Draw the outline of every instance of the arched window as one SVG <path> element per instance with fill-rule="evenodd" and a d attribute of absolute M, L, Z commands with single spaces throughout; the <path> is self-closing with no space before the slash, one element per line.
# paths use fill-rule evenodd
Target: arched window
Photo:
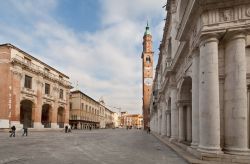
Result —
<path fill-rule="evenodd" d="M 147 64 L 151 63 L 151 60 L 149 56 L 147 57 L 146 58 L 146 62 Z"/>

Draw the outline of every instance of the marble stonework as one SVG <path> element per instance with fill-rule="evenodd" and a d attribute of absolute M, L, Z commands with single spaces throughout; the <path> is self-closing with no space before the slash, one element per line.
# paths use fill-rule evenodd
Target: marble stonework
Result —
<path fill-rule="evenodd" d="M 215 157 L 222 161 L 226 154 L 229 163 L 235 161 L 229 157 L 231 155 L 238 156 L 250 161 L 249 143 L 250 139 L 249 133 L 250 127 L 249 113 L 250 105 L 250 15 L 250 0 L 203 0 L 199 1 L 191 0 L 168 0 L 166 7 L 167 13 L 162 41 L 160 48 L 159 58 L 156 69 L 150 106 L 150 124 L 152 131 L 167 137 L 174 143 L 182 144 L 186 146 L 188 151 L 203 159 L 204 154 L 209 154 L 210 157 Z"/>

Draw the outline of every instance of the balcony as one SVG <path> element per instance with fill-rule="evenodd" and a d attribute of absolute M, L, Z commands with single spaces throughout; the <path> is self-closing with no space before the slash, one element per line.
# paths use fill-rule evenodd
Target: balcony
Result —
<path fill-rule="evenodd" d="M 55 99 L 52 95 L 48 94 L 44 94 L 43 97 L 45 99 L 51 101 L 55 101 Z"/>
<path fill-rule="evenodd" d="M 64 99 L 59 99 L 58 102 L 62 104 L 66 104 L 66 100 Z"/>
<path fill-rule="evenodd" d="M 22 87 L 21 92 L 22 93 L 32 96 L 36 96 L 35 91 L 33 89 Z"/>

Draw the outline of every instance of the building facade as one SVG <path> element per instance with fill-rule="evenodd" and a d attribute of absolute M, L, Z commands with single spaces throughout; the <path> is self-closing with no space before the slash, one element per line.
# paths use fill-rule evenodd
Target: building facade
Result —
<path fill-rule="evenodd" d="M 174 143 L 182 144 L 186 149 L 198 157 L 203 159 L 232 162 L 240 162 L 244 160 L 248 163 L 250 162 L 249 153 L 249 144 L 250 138 L 249 134 L 250 126 L 249 118 L 250 98 L 250 32 L 250 2 L 247 0 L 203 0 L 199 1 L 193 0 L 168 0 L 166 7 L 167 9 L 167 15 L 162 42 L 160 46 L 160 53 L 157 65 L 150 106 L 151 113 L 150 118 L 150 126 L 153 131 L 163 136 L 166 136 Z"/>
<path fill-rule="evenodd" d="M 101 113 L 100 126 L 101 124 L 100 128 L 113 128 L 115 125 L 115 121 L 114 123 L 115 119 L 114 116 L 114 112 L 109 109 L 106 105 L 104 101 L 105 100 L 100 100 L 99 103 L 100 103 L 100 107 L 99 107 L 102 112 Z"/>
<path fill-rule="evenodd" d="M 0 97 L 0 128 L 8 128 L 14 125 L 19 129 L 24 127 L 33 128 L 62 128 L 68 124 L 69 116 L 69 92 L 71 85 L 69 81 L 69 77 L 18 48 L 10 44 L 0 45 L 0 90 L 1 88 Z"/>
<path fill-rule="evenodd" d="M 150 113 L 150 99 L 152 90 L 153 78 L 153 61 L 154 57 L 153 57 L 152 40 L 152 36 L 150 32 L 148 22 L 146 28 L 143 38 L 143 50 L 141 58 L 142 60 L 142 70 L 143 96 L 143 103 L 142 110 L 144 123 L 144 129 L 146 129 L 149 127 L 149 123 L 150 117 L 149 119 Z"/>
<path fill-rule="evenodd" d="M 128 127 L 135 128 L 139 129 L 137 128 L 142 128 L 143 126 L 143 116 L 139 114 L 128 114 L 126 111 L 126 113 L 121 115 L 121 127 L 126 127 L 124 128 Z"/>
<path fill-rule="evenodd" d="M 72 91 L 70 97 L 70 121 L 69 119 L 70 124 L 73 129 L 88 129 L 93 128 L 91 129 L 100 128 L 111 128 L 114 126 L 115 122 L 115 117 L 114 113 L 110 109 L 106 107 L 104 102 L 103 100 L 97 101 L 92 98 L 84 93 L 78 90 L 74 91 Z"/>
<path fill-rule="evenodd" d="M 99 128 L 100 126 L 100 118 L 101 114 L 99 108 L 99 103 L 100 102 L 96 101 L 87 95 L 82 92 L 78 90 L 74 91 L 72 91 L 70 97 L 70 121 L 69 119 L 70 124 L 73 129 L 80 129 Z"/>

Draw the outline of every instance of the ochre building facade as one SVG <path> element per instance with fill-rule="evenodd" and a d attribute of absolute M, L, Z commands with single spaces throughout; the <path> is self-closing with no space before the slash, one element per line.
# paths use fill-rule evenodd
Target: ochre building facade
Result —
<path fill-rule="evenodd" d="M 70 121 L 69 119 L 70 124 L 73 129 L 85 129 L 106 128 L 111 128 L 115 126 L 115 113 L 105 106 L 105 104 L 103 100 L 97 101 L 92 98 L 84 93 L 78 90 L 74 91 L 72 91 L 70 97 Z"/>
<path fill-rule="evenodd" d="M 69 77 L 18 48 L 10 44 L 4 44 L 0 46 L 0 121 L 0 128 L 8 128 L 14 125 L 19 129 L 24 127 L 33 128 L 62 128 L 66 125 L 68 125 L 69 115 L 69 91 L 71 87 L 69 80 Z"/>
<path fill-rule="evenodd" d="M 171 142 L 182 146 L 185 150 L 202 159 L 213 160 L 229 163 L 238 162 L 250 163 L 249 148 L 250 135 L 249 137 L 250 123 L 249 119 L 250 95 L 250 9 L 250 4 L 249 0 L 203 0 L 199 1 L 193 0 L 169 0 L 166 5 L 167 13 L 162 41 L 160 48 L 160 53 L 157 65 L 150 106 L 150 124 L 152 131 L 168 138 Z"/>

